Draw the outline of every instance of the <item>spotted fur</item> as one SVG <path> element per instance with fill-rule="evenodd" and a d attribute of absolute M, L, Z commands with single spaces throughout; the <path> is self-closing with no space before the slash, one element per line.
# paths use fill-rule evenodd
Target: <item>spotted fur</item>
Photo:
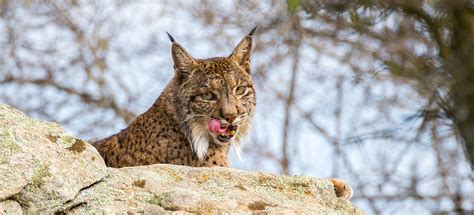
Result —
<path fill-rule="evenodd" d="M 252 36 L 248 35 L 242 39 L 230 56 L 205 59 L 195 59 L 179 44 L 169 35 L 172 45 L 172 55 L 176 74 L 150 109 L 136 118 L 127 128 L 116 134 L 93 143 L 109 167 L 120 167 L 164 163 L 192 166 L 229 166 L 228 153 L 231 145 L 240 157 L 240 145 L 249 132 L 251 127 L 256 105 L 255 91 L 250 73 L 250 58 L 252 47 Z M 218 119 L 221 123 L 234 125 L 238 128 L 234 137 L 228 142 L 219 141 L 216 135 L 209 132 L 207 126 L 210 119 Z"/>

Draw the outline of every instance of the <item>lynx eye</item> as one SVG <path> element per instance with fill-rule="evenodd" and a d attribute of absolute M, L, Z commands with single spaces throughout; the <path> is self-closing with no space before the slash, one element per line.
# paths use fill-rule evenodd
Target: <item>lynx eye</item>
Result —
<path fill-rule="evenodd" d="M 201 95 L 201 97 L 202 99 L 207 100 L 216 100 L 217 98 L 217 97 L 214 93 L 210 92 L 208 92 Z"/>
<path fill-rule="evenodd" d="M 242 95 L 246 93 L 247 89 L 247 87 L 243 86 L 239 86 L 241 87 L 237 87 L 235 91 L 236 94 L 238 95 Z"/>

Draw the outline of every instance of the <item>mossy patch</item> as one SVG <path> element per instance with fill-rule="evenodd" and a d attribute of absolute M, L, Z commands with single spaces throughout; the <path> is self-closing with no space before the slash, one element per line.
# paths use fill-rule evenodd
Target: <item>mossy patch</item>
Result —
<path fill-rule="evenodd" d="M 55 134 L 47 134 L 46 137 L 50 142 L 55 143 L 56 143 L 57 139 L 58 141 L 59 136 Z"/>
<path fill-rule="evenodd" d="M 203 183 L 207 182 L 210 178 L 211 177 L 207 174 L 200 174 L 197 178 L 198 183 L 202 184 Z"/>
<path fill-rule="evenodd" d="M 62 204 L 64 202 L 60 195 L 53 190 L 47 191 L 41 187 L 47 183 L 49 178 L 53 176 L 50 171 L 50 162 L 43 162 L 35 158 L 31 159 L 31 164 L 33 167 L 33 174 L 29 183 L 24 189 L 24 192 L 29 193 L 29 195 L 23 195 L 19 196 L 21 202 L 33 202 L 38 201 L 33 198 L 40 196 L 48 196 L 47 202 L 41 201 L 37 202 L 33 204 L 27 208 L 27 214 L 34 214 L 34 212 L 44 209 L 47 204 L 51 206 L 56 206 Z"/>
<path fill-rule="evenodd" d="M 163 166 L 160 166 L 159 169 L 162 170 L 166 171 L 169 174 L 166 176 L 170 176 L 174 181 L 182 181 L 183 179 L 183 177 L 177 173 L 174 169 Z M 162 178 L 165 178 L 163 174 L 163 171 L 160 171 L 159 173 Z"/>
<path fill-rule="evenodd" d="M 279 177 L 264 175 L 260 175 L 258 180 L 260 186 L 264 186 L 273 188 L 280 192 L 284 194 L 294 196 L 291 194 L 304 194 L 304 189 L 308 187 L 309 185 L 307 181 L 304 181 L 299 178 L 295 177 L 283 176 Z M 304 185 L 306 186 L 301 186 Z"/>
<path fill-rule="evenodd" d="M 100 183 L 98 184 L 102 187 L 98 187 L 97 191 L 98 195 L 96 195 L 96 201 L 98 205 L 102 205 L 103 206 L 107 205 L 111 202 L 117 200 L 123 200 L 127 199 L 128 195 L 127 194 L 124 190 L 106 187 L 106 183 Z"/>
<path fill-rule="evenodd" d="M 11 132 L 11 131 L 3 129 L 0 129 L 0 140 L 2 140 L 0 143 L 0 154 L 3 156 L 0 156 L 0 164 L 7 164 L 12 156 L 23 152 L 21 147 L 19 146 L 14 138 L 14 136 Z"/>
<path fill-rule="evenodd" d="M 137 180 L 133 182 L 132 185 L 137 187 L 144 188 L 144 187 L 146 183 L 146 181 L 144 180 Z"/>
<path fill-rule="evenodd" d="M 154 197 L 147 200 L 147 202 L 151 203 L 152 204 L 159 205 L 159 206 L 164 208 L 168 210 L 170 210 L 170 208 L 165 208 L 162 203 L 165 198 L 175 193 L 175 190 L 168 190 L 163 192 L 158 195 L 153 195 Z"/>
<path fill-rule="evenodd" d="M 77 142 L 75 137 L 74 137 L 67 135 L 58 135 L 59 137 L 56 142 L 58 145 L 64 148 L 69 148 L 71 147 Z"/>
<path fill-rule="evenodd" d="M 32 177 L 31 180 L 31 185 L 38 187 L 42 186 L 43 184 L 47 182 L 47 178 L 52 176 L 52 175 L 49 170 L 50 166 L 50 164 L 49 162 L 43 163 L 37 160 L 34 160 L 35 168 L 35 172 Z"/>
<path fill-rule="evenodd" d="M 213 180 L 209 180 L 205 182 L 202 187 L 211 193 L 209 193 L 209 200 L 220 201 L 230 197 L 232 194 L 226 190 L 225 186 Z"/>
<path fill-rule="evenodd" d="M 349 201 L 343 198 L 338 198 L 336 203 L 334 207 L 335 210 L 342 211 L 350 213 L 355 213 L 356 215 L 358 211 L 352 205 Z"/>
<path fill-rule="evenodd" d="M 140 193 L 136 193 L 133 197 L 133 199 L 139 202 L 147 203 L 160 206 L 161 208 L 161 203 L 164 198 L 167 195 L 157 195 L 153 193 L 147 192 L 138 192 Z M 168 192 L 167 196 L 169 194 Z"/>
<path fill-rule="evenodd" d="M 326 190 L 330 188 L 331 186 L 332 188 L 332 183 L 328 181 L 318 180 L 316 180 L 315 183 L 314 183 L 316 187 L 320 189 L 324 189 Z"/>
<path fill-rule="evenodd" d="M 248 204 L 248 209 L 253 210 L 264 210 L 269 206 L 270 206 L 274 207 L 275 205 L 270 204 L 266 202 L 258 200 L 258 201 L 253 202 Z"/>
<path fill-rule="evenodd" d="M 21 117 L 25 117 L 26 115 L 22 112 L 5 104 L 0 104 L 0 110 L 3 112 L 8 113 L 12 115 L 19 115 Z M 4 114 L 0 114 L 1 117 Z"/>
<path fill-rule="evenodd" d="M 86 142 L 80 139 L 78 139 L 76 138 L 74 143 L 71 147 L 67 148 L 69 151 L 73 151 L 74 152 L 79 153 L 83 152 L 86 148 Z"/>
<path fill-rule="evenodd" d="M 284 175 L 278 176 L 267 174 L 260 174 L 257 179 L 253 185 L 254 189 L 258 195 L 272 202 L 283 202 L 291 200 L 301 206 L 305 204 L 309 199 L 318 198 L 324 193 L 326 193 L 330 190 L 326 188 L 331 186 L 323 181 L 316 180 L 312 178 L 308 177 L 300 176 L 288 176 Z"/>

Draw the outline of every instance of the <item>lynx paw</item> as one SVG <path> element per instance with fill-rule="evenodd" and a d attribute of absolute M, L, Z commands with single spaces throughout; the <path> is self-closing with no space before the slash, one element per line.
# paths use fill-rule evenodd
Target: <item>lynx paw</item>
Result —
<path fill-rule="evenodd" d="M 353 194 L 353 191 L 350 185 L 345 181 L 341 179 L 334 178 L 329 180 L 333 183 L 337 198 L 338 197 L 342 197 L 348 199 L 352 198 Z"/>

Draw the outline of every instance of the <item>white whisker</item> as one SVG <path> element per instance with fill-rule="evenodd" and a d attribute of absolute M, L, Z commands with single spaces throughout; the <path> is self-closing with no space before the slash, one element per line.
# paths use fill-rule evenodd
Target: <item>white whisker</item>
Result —
<path fill-rule="evenodd" d="M 233 148 L 235 152 L 237 157 L 238 157 L 239 161 L 242 161 L 241 152 L 241 147 L 249 136 L 249 135 L 251 128 L 251 122 L 250 124 L 247 120 L 240 126 L 240 130 L 238 134 L 238 135 L 235 136 L 233 141 L 231 142 L 232 148 Z"/>
<path fill-rule="evenodd" d="M 240 160 L 238 161 L 242 161 L 241 152 L 241 147 L 242 141 L 240 141 L 236 139 L 237 140 L 232 141 L 231 143 L 232 147 L 235 152 L 237 157 Z"/>

